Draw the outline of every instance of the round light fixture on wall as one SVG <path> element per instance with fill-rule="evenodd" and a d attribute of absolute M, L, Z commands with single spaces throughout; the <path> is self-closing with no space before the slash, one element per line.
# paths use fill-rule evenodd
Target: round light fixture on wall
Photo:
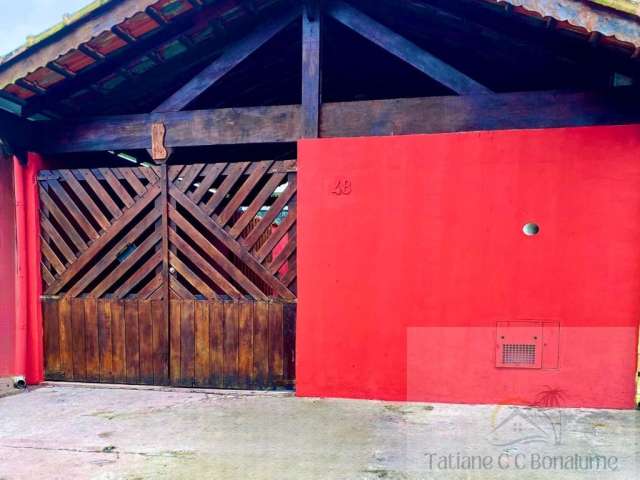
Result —
<path fill-rule="evenodd" d="M 523 226 L 522 232 L 527 236 L 535 236 L 539 234 L 540 228 L 538 224 L 534 223 L 528 223 Z"/>

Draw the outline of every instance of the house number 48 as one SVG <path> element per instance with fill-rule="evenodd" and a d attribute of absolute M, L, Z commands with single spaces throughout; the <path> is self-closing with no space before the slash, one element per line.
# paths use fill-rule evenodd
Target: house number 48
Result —
<path fill-rule="evenodd" d="M 331 193 L 339 196 L 346 195 L 350 195 L 352 192 L 352 183 L 350 179 L 346 178 L 339 178 L 334 181 L 334 186 Z"/>

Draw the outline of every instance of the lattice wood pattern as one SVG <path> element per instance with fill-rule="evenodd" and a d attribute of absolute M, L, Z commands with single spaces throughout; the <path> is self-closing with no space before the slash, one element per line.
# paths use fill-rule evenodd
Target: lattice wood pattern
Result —
<path fill-rule="evenodd" d="M 172 297 L 182 299 L 257 300 L 280 299 L 286 301 L 296 301 L 296 161 L 262 161 L 254 162 L 203 164 L 173 166 L 168 169 L 169 197 L 169 231 L 171 278 L 170 284 Z"/>
<path fill-rule="evenodd" d="M 43 292 L 48 296 L 58 295 L 71 297 L 124 299 L 129 298 L 147 299 L 158 298 L 162 295 L 162 220 L 160 170 L 154 167 L 112 168 L 42 171 L 39 176 L 41 207 L 41 239 Z"/>

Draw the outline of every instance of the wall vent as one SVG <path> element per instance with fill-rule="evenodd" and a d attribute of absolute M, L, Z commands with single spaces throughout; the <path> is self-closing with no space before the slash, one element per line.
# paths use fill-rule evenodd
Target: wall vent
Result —
<path fill-rule="evenodd" d="M 500 368 L 518 368 L 539 369 L 543 368 L 542 362 L 543 350 L 543 322 L 537 321 L 507 321 L 505 322 L 498 322 L 497 327 L 496 360 L 496 366 Z"/>
<path fill-rule="evenodd" d="M 531 365 L 536 365 L 536 358 L 537 350 L 535 344 L 504 344 L 502 347 L 502 363 L 506 365 L 522 364 Z"/>

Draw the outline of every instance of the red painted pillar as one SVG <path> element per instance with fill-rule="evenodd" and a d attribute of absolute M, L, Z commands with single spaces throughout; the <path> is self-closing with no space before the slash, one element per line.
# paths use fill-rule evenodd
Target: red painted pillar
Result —
<path fill-rule="evenodd" d="M 40 297 L 41 293 L 39 200 L 37 181 L 38 172 L 43 168 L 43 159 L 39 154 L 29 153 L 27 165 L 24 166 L 14 159 L 14 178 L 16 197 L 15 211 L 17 240 L 16 257 L 16 344 L 16 363 L 21 366 L 28 384 L 38 384 L 44 380 L 43 330 Z"/>
<path fill-rule="evenodd" d="M 3 284 L 0 290 L 0 377 L 17 375 L 24 373 L 16 362 L 17 354 L 15 301 L 15 284 L 12 280 L 16 268 L 15 261 L 16 239 L 16 229 L 14 212 L 11 206 L 14 202 L 13 175 L 13 158 L 9 155 L 5 155 L 0 149 L 0 206 L 0 260 L 0 276 L 3 280 Z"/>
<path fill-rule="evenodd" d="M 26 375 L 27 323 L 27 316 L 26 263 L 27 253 L 22 251 L 25 247 L 26 236 L 25 217 L 24 168 L 17 158 L 13 156 L 13 163 L 14 201 L 15 209 L 14 213 L 15 221 L 15 272 L 14 291 L 15 295 L 14 310 L 15 319 L 14 324 L 15 329 L 14 342 L 14 375 Z"/>

